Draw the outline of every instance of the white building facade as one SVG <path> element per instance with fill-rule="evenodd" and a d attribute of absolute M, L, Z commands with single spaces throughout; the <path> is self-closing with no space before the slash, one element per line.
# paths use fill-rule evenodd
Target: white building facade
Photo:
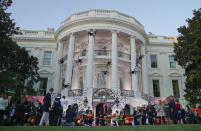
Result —
<path fill-rule="evenodd" d="M 46 31 L 26 30 L 22 30 L 22 34 L 14 36 L 13 38 L 17 43 L 19 45 L 26 48 L 30 54 L 37 57 L 39 61 L 39 73 L 42 79 L 34 85 L 36 89 L 41 91 L 41 95 L 45 94 L 49 88 L 54 88 L 56 93 L 60 93 L 65 96 L 70 104 L 77 104 L 81 109 L 87 106 L 91 106 L 95 110 L 100 103 L 105 103 L 114 108 L 122 108 L 126 106 L 131 109 L 135 106 L 146 104 L 146 100 L 150 100 L 154 97 L 163 97 L 172 95 L 178 98 L 183 105 L 185 103 L 184 96 L 185 83 L 184 71 L 174 60 L 173 43 L 177 41 L 176 37 L 160 36 L 146 33 L 142 24 L 133 17 L 127 15 L 116 11 L 106 10 L 90 10 L 72 15 L 62 22 L 60 27 L 55 32 L 52 28 Z"/>

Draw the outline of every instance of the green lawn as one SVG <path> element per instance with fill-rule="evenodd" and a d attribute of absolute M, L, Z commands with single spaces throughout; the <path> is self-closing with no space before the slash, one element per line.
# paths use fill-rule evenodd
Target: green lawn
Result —
<path fill-rule="evenodd" d="M 129 126 L 111 127 L 61 127 L 63 126 L 57 127 L 52 127 L 52 126 L 47 127 L 29 126 L 24 127 L 20 126 L 16 126 L 0 127 L 0 131 L 201 131 L 201 125 L 199 124 L 197 125 L 169 125 L 159 126 L 161 125 L 155 126 Z"/>

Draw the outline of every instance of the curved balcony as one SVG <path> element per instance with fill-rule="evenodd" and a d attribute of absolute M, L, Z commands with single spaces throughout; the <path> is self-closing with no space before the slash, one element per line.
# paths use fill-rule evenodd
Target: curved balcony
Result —
<path fill-rule="evenodd" d="M 104 58 L 108 59 L 111 58 L 112 52 L 111 50 L 94 50 L 94 56 L 97 58 Z M 131 55 L 121 51 L 118 51 L 118 59 L 126 62 L 130 62 L 131 57 L 129 56 Z M 89 51 L 86 50 L 82 50 L 84 51 L 77 53 L 79 52 L 76 52 L 74 53 L 78 55 L 79 53 L 79 58 L 85 58 L 86 55 L 87 57 L 87 52 Z"/>

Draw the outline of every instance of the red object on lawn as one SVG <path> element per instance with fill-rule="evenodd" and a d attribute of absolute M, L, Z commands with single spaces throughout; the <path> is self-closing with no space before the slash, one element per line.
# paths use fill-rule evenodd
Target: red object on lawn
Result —
<path fill-rule="evenodd" d="M 159 103 L 159 99 L 160 100 L 166 104 L 168 104 L 169 100 L 168 102 L 168 96 L 164 97 L 161 97 L 156 99 L 151 102 L 153 104 L 158 104 Z"/>
<path fill-rule="evenodd" d="M 38 102 L 43 103 L 44 96 L 35 96 L 25 95 L 25 96 L 27 100 L 35 103 L 35 102 L 40 101 Z"/>

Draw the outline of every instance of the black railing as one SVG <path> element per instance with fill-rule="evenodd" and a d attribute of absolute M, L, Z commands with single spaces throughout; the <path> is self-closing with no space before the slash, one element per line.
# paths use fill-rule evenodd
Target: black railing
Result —
<path fill-rule="evenodd" d="M 121 96 L 134 97 L 135 97 L 134 91 L 130 90 L 121 90 Z"/>
<path fill-rule="evenodd" d="M 83 94 L 83 89 L 70 89 L 68 92 L 68 96 L 82 96 Z"/>
<path fill-rule="evenodd" d="M 111 89 L 105 88 L 94 88 L 93 91 L 93 98 L 98 99 L 114 99 L 114 94 Z"/>
<path fill-rule="evenodd" d="M 156 98 L 147 94 L 142 93 L 141 96 L 142 98 L 148 101 L 152 101 Z"/>
<path fill-rule="evenodd" d="M 110 56 L 110 50 L 94 50 L 95 57 L 96 56 Z"/>
<path fill-rule="evenodd" d="M 118 51 L 118 57 L 123 58 L 130 60 L 130 54 L 125 53 L 121 51 Z"/>

